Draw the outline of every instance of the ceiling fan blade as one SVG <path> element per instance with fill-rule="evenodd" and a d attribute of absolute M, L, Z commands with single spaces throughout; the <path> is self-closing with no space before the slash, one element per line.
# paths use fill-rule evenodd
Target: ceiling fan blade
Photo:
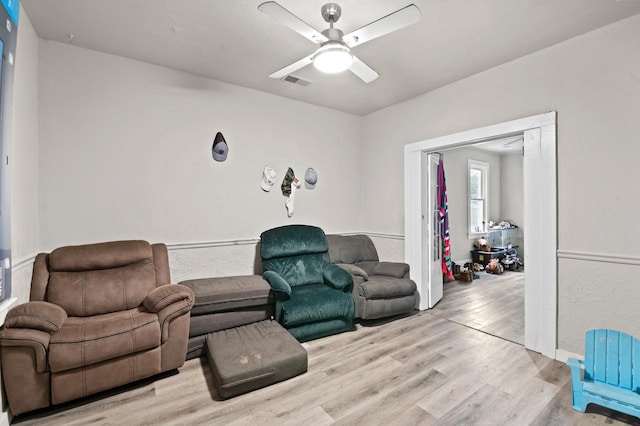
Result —
<path fill-rule="evenodd" d="M 375 80 L 379 75 L 378 73 L 356 57 L 353 57 L 353 62 L 349 69 L 357 76 L 366 83 L 369 83 Z"/>
<path fill-rule="evenodd" d="M 284 77 L 312 63 L 313 61 L 313 54 L 303 58 L 302 59 L 283 68 L 269 75 L 270 78 L 279 79 Z"/>
<path fill-rule="evenodd" d="M 327 37 L 316 30 L 274 1 L 269 1 L 263 3 L 258 6 L 258 10 L 290 28 L 304 37 L 315 43 L 322 43 L 328 40 Z"/>
<path fill-rule="evenodd" d="M 420 9 L 413 3 L 403 8 L 354 31 L 344 36 L 343 39 L 348 46 L 352 48 L 361 44 L 410 25 L 419 21 L 421 17 Z"/>

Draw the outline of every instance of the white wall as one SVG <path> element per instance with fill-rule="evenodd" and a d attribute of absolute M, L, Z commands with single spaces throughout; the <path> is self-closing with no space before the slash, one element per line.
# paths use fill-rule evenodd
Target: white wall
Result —
<path fill-rule="evenodd" d="M 13 267 L 12 272 L 12 297 L 17 297 L 20 303 L 28 301 L 29 295 L 31 272 L 31 260 L 38 251 L 39 237 L 39 198 L 38 171 L 39 167 L 38 136 L 38 38 L 27 16 L 21 8 L 16 49 L 14 80 L 11 152 L 10 166 L 11 172 L 11 212 L 12 254 Z"/>
<path fill-rule="evenodd" d="M 523 156 L 519 153 L 515 154 L 505 154 L 501 155 L 501 181 L 500 185 L 501 195 L 501 220 L 510 220 L 518 226 L 518 236 L 516 244 L 518 245 L 518 253 L 521 260 L 524 260 L 524 239 L 526 235 L 524 224 L 524 185 Z"/>
<path fill-rule="evenodd" d="M 12 288 L 11 297 L 19 299 L 15 303 L 28 302 L 31 276 L 31 260 L 38 249 L 38 163 L 38 96 L 37 89 L 38 39 L 29 19 L 21 7 L 15 59 L 12 117 L 12 132 L 10 152 L 11 194 L 11 227 L 12 273 Z M 0 414 L 0 425 L 9 424 L 8 408 L 3 405 Z M 0 400 L 4 400 L 1 388 L 0 390 Z"/>
<path fill-rule="evenodd" d="M 194 269 L 193 273 L 178 264 L 171 264 L 185 278 L 195 275 L 252 272 L 246 261 L 233 263 L 237 253 L 236 240 L 257 239 L 262 231 L 281 224 L 302 223 L 320 226 L 327 232 L 347 232 L 361 229 L 362 222 L 361 161 L 362 118 L 201 77 L 55 42 L 40 41 L 40 158 L 45 158 L 40 167 L 40 249 L 47 250 L 63 245 L 133 238 L 176 244 L 210 242 L 230 248 L 219 257 L 213 257 L 209 246 L 179 254 L 180 246 L 171 249 L 172 258 Z M 315 190 L 302 189 L 297 192 L 295 213 L 292 219 L 287 218 L 280 184 L 289 165 L 301 179 L 307 167 L 313 167 L 320 176 Z M 211 144 L 217 131 L 222 131 L 229 145 L 227 162 L 217 163 L 211 157 Z M 270 164 L 278 173 L 277 183 L 269 194 L 259 188 L 264 164 Z"/>
<path fill-rule="evenodd" d="M 640 58 L 636 44 L 640 36 L 640 16 L 634 16 L 383 110 L 365 117 L 365 136 L 368 149 L 363 171 L 368 184 L 364 186 L 365 231 L 401 233 L 403 229 L 403 212 L 401 208 L 390 210 L 386 206 L 403 204 L 403 145 L 435 137 L 555 110 L 558 114 L 558 245 L 560 249 L 558 303 L 558 347 L 572 353 L 582 353 L 584 330 L 595 324 L 609 324 L 640 337 L 640 321 L 630 321 L 618 312 L 636 312 L 636 301 L 640 296 L 640 287 L 629 288 L 622 285 L 629 271 L 610 261 L 593 264 L 603 274 L 581 274 L 581 265 L 570 258 L 582 255 L 593 258 L 596 253 L 609 253 L 612 260 L 625 256 L 636 277 L 640 272 L 640 224 L 635 213 L 640 207 L 640 187 L 627 184 L 640 156 L 640 145 L 637 141 L 637 118 L 640 114 Z M 589 298 L 575 297 L 576 290 L 591 294 Z M 385 163 L 386 174 L 379 174 L 379 165 Z"/>
<path fill-rule="evenodd" d="M 443 156 L 447 189 L 449 226 L 450 230 L 451 252 L 452 259 L 458 263 L 470 260 L 474 242 L 476 238 L 469 239 L 468 230 L 468 159 L 489 163 L 489 204 L 488 209 L 489 219 L 494 221 L 500 216 L 501 198 L 500 186 L 501 178 L 501 163 L 499 154 L 484 151 L 471 147 L 462 147 L 444 151 Z"/>

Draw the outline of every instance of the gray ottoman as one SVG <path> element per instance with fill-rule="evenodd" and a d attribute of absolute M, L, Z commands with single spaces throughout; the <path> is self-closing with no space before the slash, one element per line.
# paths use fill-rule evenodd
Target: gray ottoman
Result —
<path fill-rule="evenodd" d="M 190 359 L 204 355 L 205 338 L 209 333 L 268 319 L 273 315 L 274 301 L 270 286 L 260 275 L 248 275 L 187 280 L 180 283 L 194 290 L 195 300 L 191 313 L 188 349 L 186 359 Z"/>
<path fill-rule="evenodd" d="M 279 382 L 301 374 L 307 371 L 308 364 L 306 351 L 296 339 L 278 323 L 272 319 L 215 332 L 207 335 L 206 342 L 208 361 L 213 373 L 214 382 L 220 396 L 225 399 Z"/>

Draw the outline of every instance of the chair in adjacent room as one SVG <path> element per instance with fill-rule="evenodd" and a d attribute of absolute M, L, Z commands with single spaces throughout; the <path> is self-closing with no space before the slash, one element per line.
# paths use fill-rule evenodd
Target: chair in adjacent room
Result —
<path fill-rule="evenodd" d="M 8 312 L 0 337 L 0 350 L 2 374 L 10 409 L 17 414 L 72 400 L 178 368 L 184 364 L 189 330 L 190 312 L 194 299 L 192 290 L 182 285 L 171 285 L 167 249 L 164 244 L 151 245 L 145 241 L 119 241 L 94 244 L 62 247 L 37 256 L 34 263 L 29 302 L 16 306 Z"/>
<path fill-rule="evenodd" d="M 336 265 L 330 263 L 327 241 L 324 232 L 318 227 L 302 225 L 290 225 L 272 229 L 262 233 L 260 250 L 265 279 L 269 282 L 275 294 L 275 319 L 299 341 L 306 341 L 352 329 L 355 308 L 351 295 L 352 279 L 350 275 Z"/>

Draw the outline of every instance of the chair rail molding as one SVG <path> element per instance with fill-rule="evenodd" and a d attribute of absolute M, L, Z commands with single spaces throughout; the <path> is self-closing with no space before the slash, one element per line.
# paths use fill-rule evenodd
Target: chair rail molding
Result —
<path fill-rule="evenodd" d="M 600 253 L 575 250 L 558 250 L 557 255 L 559 259 L 568 259 L 617 264 L 640 266 L 640 256 L 631 256 L 612 253 Z"/>

